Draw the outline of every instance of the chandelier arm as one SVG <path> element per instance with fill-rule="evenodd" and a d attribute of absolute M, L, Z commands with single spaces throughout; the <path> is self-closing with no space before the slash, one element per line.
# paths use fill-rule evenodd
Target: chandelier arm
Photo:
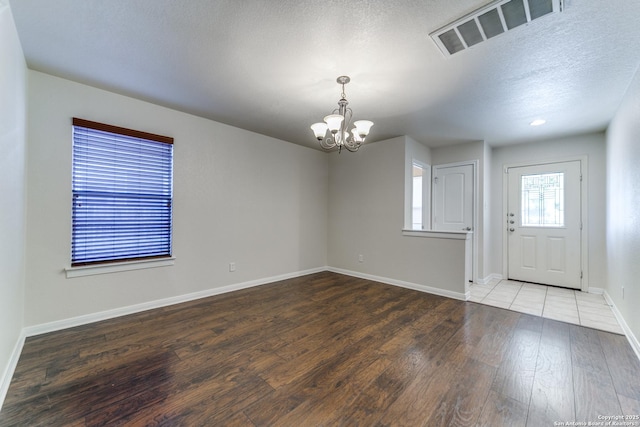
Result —
<path fill-rule="evenodd" d="M 334 138 L 337 144 L 340 145 L 346 144 L 349 137 L 349 128 L 351 124 L 352 114 L 352 110 L 346 106 L 347 104 L 345 99 L 345 103 L 340 105 L 339 113 L 343 118 L 339 132 L 334 136 Z"/>
<path fill-rule="evenodd" d="M 343 123 L 345 123 L 344 131 L 349 132 L 349 128 L 351 124 L 353 113 L 351 109 L 347 107 L 345 110 L 344 118 Z"/>
<path fill-rule="evenodd" d="M 336 142 L 333 138 L 329 137 L 330 138 L 324 138 L 323 140 L 319 141 L 322 148 L 326 150 L 331 150 L 337 146 Z"/>
<path fill-rule="evenodd" d="M 345 142 L 344 146 L 348 151 L 352 152 L 356 152 L 361 147 L 362 143 L 358 141 L 354 141 L 351 137 Z"/>

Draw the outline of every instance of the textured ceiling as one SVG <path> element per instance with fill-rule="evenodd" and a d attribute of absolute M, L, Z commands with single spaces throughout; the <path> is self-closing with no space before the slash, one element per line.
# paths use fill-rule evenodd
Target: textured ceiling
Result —
<path fill-rule="evenodd" d="M 432 147 L 470 140 L 485 140 L 494 146 L 606 129 L 640 63 L 640 2 L 636 0 L 565 0 L 565 11 L 541 18 L 445 59 L 428 34 L 487 3 L 483 0 L 347 0 L 192 0 L 179 2 L 174 0 L 10 0 L 10 4 L 29 68 L 149 101 L 298 144 L 318 147 L 308 126 L 335 108 L 340 92 L 335 77 L 348 74 L 352 79 L 345 89 L 356 119 L 374 120 L 370 142 L 406 134 Z M 536 128 L 528 125 L 535 118 L 546 118 L 547 124 Z"/>

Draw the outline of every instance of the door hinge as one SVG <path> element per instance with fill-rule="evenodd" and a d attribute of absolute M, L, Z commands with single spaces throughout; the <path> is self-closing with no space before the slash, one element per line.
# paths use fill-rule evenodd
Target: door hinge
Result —
<path fill-rule="evenodd" d="M 583 180 L 583 176 L 584 175 L 580 174 L 580 182 L 584 181 Z"/>
<path fill-rule="evenodd" d="M 580 275 L 580 279 L 584 278 L 583 277 L 583 273 L 581 270 Z"/>
<path fill-rule="evenodd" d="M 438 176 L 434 177 L 434 184 L 437 184 L 438 182 L 438 177 L 436 177 Z"/>
<path fill-rule="evenodd" d="M 582 232 L 583 228 L 583 224 L 581 221 L 580 225 L 580 229 Z"/>

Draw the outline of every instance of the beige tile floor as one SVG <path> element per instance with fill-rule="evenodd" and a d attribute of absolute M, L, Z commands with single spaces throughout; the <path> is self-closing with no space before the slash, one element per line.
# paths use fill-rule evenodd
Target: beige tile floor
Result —
<path fill-rule="evenodd" d="M 611 309 L 602 295 L 587 293 L 573 290 L 507 280 L 495 280 L 487 284 L 471 284 L 470 289 L 470 301 L 543 317 L 616 333 L 624 334 Z"/>

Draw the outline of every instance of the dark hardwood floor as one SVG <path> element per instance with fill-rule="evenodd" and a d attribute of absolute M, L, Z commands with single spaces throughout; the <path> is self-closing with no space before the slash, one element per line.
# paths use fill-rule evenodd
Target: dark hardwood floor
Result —
<path fill-rule="evenodd" d="M 640 363 L 623 336 L 468 302 L 458 301 L 351 277 L 325 272 L 43 335 L 27 339 L 0 415 L 0 426 L 100 426 L 104 425 L 159 426 L 502 426 L 553 426 L 555 422 L 598 421 L 598 415 L 640 415 Z"/>

